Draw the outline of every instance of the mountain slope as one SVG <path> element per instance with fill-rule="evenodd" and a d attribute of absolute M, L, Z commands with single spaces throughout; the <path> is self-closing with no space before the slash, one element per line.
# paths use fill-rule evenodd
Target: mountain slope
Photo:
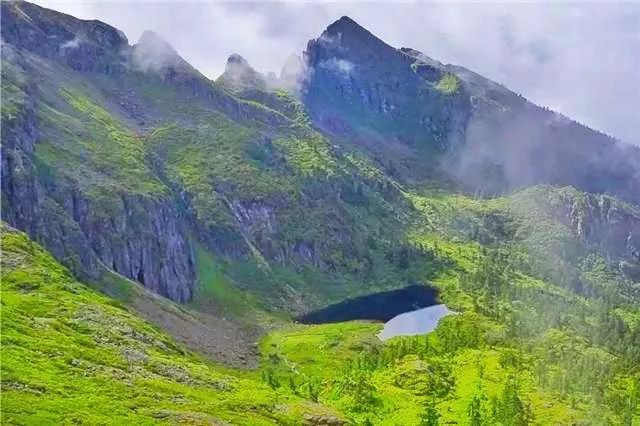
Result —
<path fill-rule="evenodd" d="M 443 301 L 460 313 L 441 321 L 435 332 L 425 336 L 398 338 L 382 345 L 375 336 L 381 325 L 360 322 L 314 326 L 290 325 L 270 333 L 261 344 L 262 360 L 260 373 L 221 368 L 185 351 L 160 331 L 129 313 L 121 304 L 78 283 L 42 249 L 23 234 L 5 226 L 2 230 L 2 375 L 3 421 L 10 423 L 56 423 L 65 420 L 119 424 L 123 422 L 208 424 L 223 421 L 235 424 L 298 424 L 389 423 L 416 424 L 434 414 L 442 421 L 470 421 L 475 414 L 489 424 L 516 416 L 526 424 L 631 424 L 640 414 L 638 375 L 640 327 L 636 290 L 613 286 L 624 281 L 597 261 L 598 244 L 594 244 L 591 262 L 584 264 L 569 256 L 585 256 L 568 250 L 578 242 L 570 221 L 561 223 L 562 215 L 546 217 L 520 212 L 518 198 L 550 197 L 571 200 L 581 197 L 572 189 L 534 188 L 540 194 L 517 194 L 513 200 L 476 201 L 448 194 L 430 194 L 413 199 L 425 214 L 423 226 L 413 237 L 417 244 L 430 247 L 436 257 L 448 260 L 434 282 L 442 291 Z M 533 278 L 539 271 L 554 271 L 517 247 L 552 248 L 565 254 L 566 265 L 578 265 L 586 278 L 579 287 L 572 279 L 555 282 Z M 470 409 L 478 399 L 477 415 Z M 485 240 L 483 247 L 469 238 Z M 615 206 L 622 215 L 626 206 Z M 583 284 L 595 283 L 594 291 Z"/>
<path fill-rule="evenodd" d="M 310 268 L 324 273 L 335 269 L 358 271 L 366 247 L 358 248 L 365 236 L 357 216 L 368 215 L 372 220 L 366 225 L 386 234 L 401 224 L 390 214 L 394 209 L 384 198 L 397 197 L 397 191 L 386 179 L 334 149 L 326 138 L 311 129 L 299 106 L 285 96 L 277 99 L 284 112 L 257 103 L 237 100 L 191 68 L 165 43 L 148 33 L 134 47 L 123 41 L 98 48 L 92 34 L 110 27 L 90 21 L 79 21 L 23 2 L 3 4 L 4 99 L 14 99 L 2 130 L 10 143 L 3 145 L 3 217 L 40 240 L 75 271 L 92 280 L 100 280 L 106 269 L 119 273 L 177 301 L 191 300 L 195 279 L 195 265 L 189 241 L 191 233 L 210 250 L 229 258 L 251 260 L 258 274 L 262 265 Z M 47 43 L 57 42 L 58 56 L 40 50 L 39 36 L 52 31 Z M 304 209 L 316 227 L 295 222 L 303 216 L 295 209 Z M 139 56 L 145 51 L 153 54 L 142 69 Z M 63 29 L 47 24 L 61 18 Z M 372 215 L 367 212 L 371 208 L 387 213 Z M 114 68 L 96 65 L 113 61 Z M 78 45 L 61 46 L 78 39 Z M 120 34 L 110 28 L 111 38 Z"/>
<path fill-rule="evenodd" d="M 638 151 L 534 105 L 505 88 L 461 67 L 444 65 L 415 50 L 390 47 L 349 18 L 341 18 L 308 45 L 303 62 L 292 56 L 279 78 L 259 74 L 240 56 L 231 55 L 225 74 L 214 83 L 197 71 L 158 35 L 148 31 L 132 46 L 120 31 L 99 21 L 81 20 L 25 2 L 2 2 L 2 217 L 11 227 L 2 224 L 2 423 L 13 424 L 104 423 L 271 424 L 606 424 L 635 425 L 640 417 L 640 229 Z M 366 321 L 305 326 L 292 321 L 298 314 L 351 297 L 404 286 L 408 283 L 433 285 L 454 314 L 442 320 L 431 334 L 381 342 L 376 336 L 382 325 Z"/>
<path fill-rule="evenodd" d="M 338 418 L 335 411 L 303 400 L 291 394 L 279 395 L 261 381 L 259 374 L 227 369 L 214 365 L 187 351 L 155 327 L 131 314 L 119 303 L 102 295 L 78 282 L 44 250 L 21 233 L 3 224 L 2 229 L 2 424 L 58 424 L 62 423 L 111 424 L 165 424 L 169 423 L 208 424 L 301 424 L 304 415 Z"/>
<path fill-rule="evenodd" d="M 536 106 L 505 88 L 462 67 L 442 64 L 413 49 L 397 49 L 390 47 L 346 16 L 331 25 L 318 39 L 310 41 L 305 52 L 309 67 L 308 78 L 303 90 L 305 102 L 316 125 L 336 136 L 354 141 L 372 155 L 389 170 L 397 171 L 400 177 L 409 182 L 445 175 L 455 179 L 465 188 L 482 193 L 494 194 L 540 183 L 571 185 L 588 192 L 608 193 L 636 203 L 640 200 L 637 189 L 640 185 L 640 151 L 546 109 Z"/>

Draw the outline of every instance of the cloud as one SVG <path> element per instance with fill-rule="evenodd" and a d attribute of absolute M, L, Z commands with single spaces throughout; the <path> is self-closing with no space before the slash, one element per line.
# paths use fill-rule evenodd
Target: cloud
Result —
<path fill-rule="evenodd" d="M 140 70 L 145 71 L 162 71 L 165 67 L 179 64 L 179 56 L 171 46 L 163 39 L 151 31 L 145 31 L 140 38 L 134 49 L 132 58 L 134 66 Z"/>
<path fill-rule="evenodd" d="M 72 48 L 70 49 L 76 48 L 78 47 L 80 43 L 80 39 L 77 37 L 72 38 L 74 39 L 65 42 L 60 45 L 60 49 L 63 49 L 61 50 Z"/>
<path fill-rule="evenodd" d="M 346 14 L 389 44 L 414 48 L 441 62 L 461 65 L 503 84 L 533 101 L 628 142 L 640 145 L 637 113 L 640 109 L 640 3 L 537 4 L 525 3 L 395 3 L 328 2 L 312 3 L 188 3 L 180 4 L 165 2 L 70 2 L 38 0 L 38 4 L 88 19 L 100 19 L 123 30 L 130 40 L 137 40 L 145 29 L 154 30 L 170 43 L 192 65 L 211 78 L 215 78 L 223 72 L 227 57 L 235 51 L 249 60 L 260 72 L 273 71 L 279 73 L 281 66 L 292 52 L 301 53 L 309 39 L 318 37 L 327 25 Z"/>
<path fill-rule="evenodd" d="M 317 65 L 320 67 L 341 75 L 344 77 L 348 77 L 351 73 L 355 66 L 352 62 L 342 59 L 331 58 L 331 59 L 322 61 Z"/>

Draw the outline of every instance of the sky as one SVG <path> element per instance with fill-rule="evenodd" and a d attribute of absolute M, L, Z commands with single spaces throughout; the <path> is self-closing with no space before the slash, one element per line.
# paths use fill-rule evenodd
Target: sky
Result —
<path fill-rule="evenodd" d="M 222 74 L 228 55 L 239 53 L 261 72 L 278 72 L 290 53 L 302 53 L 309 39 L 318 37 L 329 24 L 346 14 L 391 46 L 414 48 L 441 62 L 461 65 L 500 83 L 531 100 L 626 142 L 640 146 L 640 2 L 616 3 L 612 2 L 554 3 L 495 2 L 491 3 L 463 2 L 436 3 L 376 2 L 229 2 L 111 1 L 107 2 L 83 1 L 35 0 L 37 4 L 86 19 L 99 19 L 125 32 L 131 44 L 135 43 L 145 29 L 150 29 L 161 35 L 190 63 L 211 79 Z"/>

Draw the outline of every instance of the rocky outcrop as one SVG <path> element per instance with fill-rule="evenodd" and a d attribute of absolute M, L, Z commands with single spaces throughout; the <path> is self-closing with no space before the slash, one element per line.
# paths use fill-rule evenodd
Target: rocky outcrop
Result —
<path fill-rule="evenodd" d="M 267 87 L 266 77 L 252 68 L 248 61 L 238 54 L 232 54 L 227 61 L 224 73 L 216 81 L 219 85 L 232 92 L 241 92 L 248 89 L 265 91 Z"/>
<path fill-rule="evenodd" d="M 123 72 L 126 68 L 124 62 L 124 55 L 128 47 L 128 42 L 124 33 L 102 22 L 95 20 L 81 20 L 25 2 L 2 2 L 2 39 L 18 48 L 33 52 L 42 57 L 66 64 L 76 71 L 89 72 L 100 72 L 108 74 Z"/>
<path fill-rule="evenodd" d="M 584 193 L 572 187 L 560 188 L 541 184 L 524 190 L 511 197 L 511 208 L 517 218 L 523 219 L 524 227 L 515 233 L 534 237 L 528 243 L 540 259 L 550 264 L 558 260 L 560 268 L 566 268 L 565 261 L 574 262 L 578 259 L 593 253 L 604 259 L 616 269 L 620 270 L 633 281 L 640 282 L 640 211 L 636 206 L 605 195 Z M 543 251 L 539 251 L 539 247 L 544 247 Z"/>
<path fill-rule="evenodd" d="M 577 236 L 588 244 L 597 248 L 611 261 L 629 263 L 640 270 L 640 212 L 632 207 L 610 197 L 601 195 L 581 194 L 565 195 L 559 213 L 562 220 L 573 229 Z"/>
<path fill-rule="evenodd" d="M 38 138 L 38 131 L 33 102 L 29 94 L 35 89 L 31 86 L 15 89 L 21 90 L 24 97 L 24 104 L 15 106 L 15 111 L 12 115 L 2 114 L 2 218 L 11 225 L 26 232 L 39 242 L 43 244 L 59 259 L 78 274 L 95 280 L 99 275 L 99 263 L 78 225 L 69 218 L 64 209 L 51 198 L 39 180 L 33 160 L 34 149 Z M 3 58 L 10 52 L 10 48 L 3 48 Z"/>
<path fill-rule="evenodd" d="M 449 183 L 449 176 L 480 186 L 492 184 L 491 172 L 498 190 L 526 183 L 571 183 L 591 191 L 630 194 L 639 171 L 616 150 L 606 151 L 602 137 L 576 125 L 567 126 L 552 113 L 543 111 L 505 89 L 465 70 L 439 63 L 412 49 L 393 49 L 348 18 L 342 18 L 309 43 L 303 65 L 293 57 L 280 79 L 302 84 L 302 105 L 290 96 L 269 91 L 269 82 L 238 55 L 232 55 L 218 85 L 190 66 L 161 36 L 147 31 L 133 47 L 119 31 L 101 22 L 80 20 L 24 2 L 2 3 L 3 75 L 2 215 L 11 225 L 28 232 L 76 272 L 97 280 L 105 270 L 112 270 L 176 301 L 190 300 L 196 273 L 187 237 L 191 231 L 208 249 L 233 260 L 253 257 L 262 264 L 362 275 L 379 263 L 389 247 L 400 243 L 410 207 L 397 182 L 421 185 L 427 178 Z M 611 258 L 633 260 L 638 254 L 637 229 L 623 212 L 594 201 L 589 203 L 587 227 L 570 208 L 563 216 L 589 244 L 612 245 Z M 507 120 L 526 117 L 528 131 L 521 134 L 507 130 Z M 588 154 L 580 154 L 577 141 L 587 140 L 586 152 L 596 152 L 600 159 L 591 161 Z M 326 140 L 314 130 L 311 120 L 334 139 Z M 355 151 L 367 158 L 361 162 L 350 155 Z M 451 164 L 443 179 L 441 164 Z M 17 100 L 6 109 L 5 98 Z M 16 71 L 8 81 L 3 73 Z M 451 163 L 441 161 L 453 152 Z M 265 179 L 268 185 L 253 185 Z"/>
<path fill-rule="evenodd" d="M 115 193 L 109 205 L 101 204 L 83 192 L 81 183 L 63 173 L 53 173 L 37 161 L 36 150 L 43 136 L 38 111 L 43 93 L 50 88 L 35 84 L 33 64 L 27 56 L 34 52 L 46 58 L 51 57 L 51 52 L 43 50 L 42 43 L 60 43 L 62 39 L 55 38 L 73 30 L 101 48 L 97 50 L 80 48 L 82 60 L 75 63 L 64 51 L 52 58 L 82 72 L 105 72 L 105 68 L 92 66 L 105 59 L 104 49 L 117 51 L 127 44 L 117 31 L 101 23 L 48 16 L 51 12 L 26 3 L 2 3 L 2 33 L 12 44 L 2 43 L 3 79 L 2 152 L 2 218 L 12 226 L 24 231 L 41 243 L 76 274 L 90 281 L 100 280 L 105 271 L 109 269 L 138 282 L 159 294 L 180 302 L 191 299 L 195 278 L 193 259 L 187 239 L 187 226 L 169 192 L 163 197 L 146 197 L 125 192 Z M 50 30 L 52 36 L 41 40 L 43 29 Z M 30 12 L 27 17 L 22 8 Z"/>
<path fill-rule="evenodd" d="M 119 201 L 110 207 L 110 213 L 105 217 L 97 206 L 77 192 L 73 192 L 59 202 L 78 224 L 91 245 L 93 251 L 102 263 L 114 271 L 138 282 L 155 292 L 176 301 L 185 302 L 191 299 L 195 277 L 193 261 L 187 239 L 187 228 L 172 200 L 157 201 L 138 196 L 122 194 Z"/>
<path fill-rule="evenodd" d="M 46 188 L 34 166 L 33 151 L 38 135 L 34 112 L 27 105 L 15 119 L 3 121 L 2 132 L 2 218 L 11 225 L 26 232 L 43 244 L 61 261 L 79 275 L 92 280 L 98 280 L 106 267 L 140 283 L 153 291 L 177 301 L 184 302 L 191 298 L 195 277 L 192 255 L 186 238 L 186 227 L 171 199 L 160 201 L 122 194 L 118 204 L 109 206 L 109 214 L 105 214 L 103 207 L 97 206 L 70 183 L 47 182 Z"/>

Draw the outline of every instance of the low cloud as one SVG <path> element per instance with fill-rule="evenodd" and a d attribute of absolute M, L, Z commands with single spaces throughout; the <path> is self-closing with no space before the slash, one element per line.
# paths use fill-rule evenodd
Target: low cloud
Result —
<path fill-rule="evenodd" d="M 140 38 L 133 51 L 133 63 L 136 68 L 142 71 L 160 71 L 171 65 L 177 65 L 179 57 L 175 50 L 164 40 L 152 31 L 145 31 Z"/>
<path fill-rule="evenodd" d="M 342 59 L 330 58 L 332 59 L 321 61 L 318 66 L 343 76 L 344 77 L 350 76 L 355 66 L 352 62 Z"/>
<path fill-rule="evenodd" d="M 65 42 L 60 45 L 60 49 L 64 50 L 65 49 L 69 49 L 76 48 L 78 47 L 80 43 L 80 39 L 77 37 L 72 38 L 74 39 Z"/>

